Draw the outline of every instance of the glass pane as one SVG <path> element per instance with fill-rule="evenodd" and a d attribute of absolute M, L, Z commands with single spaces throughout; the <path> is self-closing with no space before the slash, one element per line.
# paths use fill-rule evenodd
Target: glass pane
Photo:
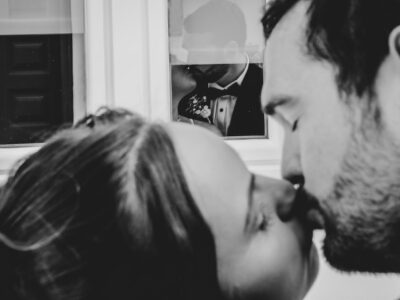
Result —
<path fill-rule="evenodd" d="M 74 114 L 74 96 L 81 99 L 80 95 L 74 95 L 76 89 L 82 90 L 80 82 L 72 82 L 77 73 L 74 67 L 80 61 L 79 68 L 82 68 L 83 40 L 83 1 L 65 0 L 0 0 L 0 79 L 2 83 L 0 87 L 0 144 L 16 144 L 41 142 L 56 130 L 72 123 Z"/>
<path fill-rule="evenodd" d="M 260 108 L 260 97 L 262 85 L 262 57 L 264 42 L 261 20 L 266 0 L 169 0 L 169 26 L 172 105 L 172 120 L 186 122 L 202 126 L 228 137 L 258 136 L 264 138 L 268 136 L 267 122 Z"/>

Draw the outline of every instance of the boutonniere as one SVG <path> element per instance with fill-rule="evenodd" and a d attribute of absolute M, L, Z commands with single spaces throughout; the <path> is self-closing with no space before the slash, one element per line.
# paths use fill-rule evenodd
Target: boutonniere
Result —
<path fill-rule="evenodd" d="M 205 94 L 200 94 L 198 90 L 196 90 L 182 98 L 178 105 L 178 113 L 183 116 L 193 119 L 206 122 L 212 124 L 211 117 L 211 108 L 210 101 Z"/>

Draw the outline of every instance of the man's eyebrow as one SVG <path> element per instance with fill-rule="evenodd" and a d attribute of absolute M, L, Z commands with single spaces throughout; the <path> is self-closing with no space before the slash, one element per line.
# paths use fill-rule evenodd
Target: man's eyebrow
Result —
<path fill-rule="evenodd" d="M 276 112 L 276 107 L 284 105 L 287 103 L 292 101 L 293 99 L 292 97 L 288 96 L 275 96 L 268 101 L 268 104 L 263 107 L 263 110 L 265 114 L 270 115 L 274 115 Z"/>
<path fill-rule="evenodd" d="M 248 193 L 247 209 L 244 229 L 245 233 L 251 232 L 252 220 L 254 219 L 253 216 L 253 206 L 254 204 L 253 193 L 255 182 L 255 176 L 252 172 L 251 175 L 251 176 L 248 189 Z"/>

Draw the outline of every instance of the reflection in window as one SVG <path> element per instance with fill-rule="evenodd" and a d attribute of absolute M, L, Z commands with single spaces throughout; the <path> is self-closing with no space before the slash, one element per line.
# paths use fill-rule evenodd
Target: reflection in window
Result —
<path fill-rule="evenodd" d="M 0 78 L 1 82 L 0 89 L 0 144 L 11 144 L 41 142 L 53 132 L 62 126 L 72 123 L 74 114 L 74 96 L 82 101 L 82 83 L 73 81 L 74 77 L 81 78 L 82 70 L 73 68 L 78 65 L 82 69 L 83 41 L 83 1 L 63 0 L 0 0 Z"/>
<path fill-rule="evenodd" d="M 169 22 L 172 92 L 172 116 L 174 120 L 192 123 L 202 126 L 217 132 L 224 136 L 267 136 L 266 120 L 260 108 L 260 97 L 262 85 L 262 71 L 261 67 L 262 53 L 264 43 L 260 21 L 265 3 L 265 0 L 208 0 L 204 1 L 184 0 L 170 0 Z"/>

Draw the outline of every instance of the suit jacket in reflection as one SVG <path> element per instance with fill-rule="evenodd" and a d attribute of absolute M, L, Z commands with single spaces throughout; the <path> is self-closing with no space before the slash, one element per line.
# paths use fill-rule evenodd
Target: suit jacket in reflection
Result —
<path fill-rule="evenodd" d="M 239 94 L 237 98 L 234 110 L 231 118 L 231 122 L 229 126 L 227 136 L 241 136 L 262 135 L 266 135 L 265 129 L 265 122 L 264 115 L 261 109 L 261 104 L 260 99 L 263 80 L 263 73 L 261 68 L 255 64 L 250 64 L 246 75 L 240 87 Z"/>
<path fill-rule="evenodd" d="M 251 136 L 256 135 L 261 136 L 266 135 L 265 130 L 265 120 L 261 108 L 260 98 L 263 81 L 262 69 L 258 65 L 250 64 L 247 72 L 239 88 L 236 103 L 231 117 L 231 121 L 227 132 L 227 136 Z M 198 82 L 196 89 L 181 99 L 178 105 L 178 113 L 183 116 L 200 121 L 211 123 L 210 98 L 207 94 L 207 87 L 208 83 L 204 82 Z"/>

